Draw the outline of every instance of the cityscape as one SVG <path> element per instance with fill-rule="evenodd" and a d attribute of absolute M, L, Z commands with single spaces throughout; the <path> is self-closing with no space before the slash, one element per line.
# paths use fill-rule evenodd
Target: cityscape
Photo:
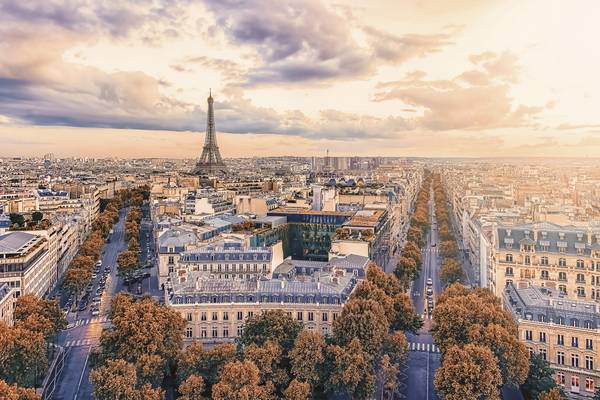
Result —
<path fill-rule="evenodd" d="M 589 77 L 597 70 L 600 8 L 594 1 L 405 1 L 189 1 L 169 0 L 102 2 L 92 0 L 0 2 L 0 400 L 401 400 L 600 400 L 600 158 L 599 83 Z"/>

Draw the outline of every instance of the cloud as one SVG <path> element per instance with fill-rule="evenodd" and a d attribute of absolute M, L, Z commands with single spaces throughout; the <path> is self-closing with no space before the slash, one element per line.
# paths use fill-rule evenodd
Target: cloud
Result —
<path fill-rule="evenodd" d="M 458 129 L 491 129 L 503 127 L 516 127 L 530 125 L 532 121 L 545 108 L 540 106 L 515 105 L 510 95 L 510 84 L 516 82 L 519 70 L 516 57 L 507 53 L 497 54 L 489 52 L 469 57 L 471 62 L 481 67 L 480 69 L 467 71 L 449 80 L 426 80 L 421 70 L 410 74 L 403 80 L 382 83 L 378 86 L 380 90 L 375 97 L 376 101 L 401 100 L 404 104 L 424 110 L 423 116 L 417 121 L 419 127 L 438 131 Z"/>
<path fill-rule="evenodd" d="M 375 72 L 378 63 L 385 62 L 395 64 L 436 52 L 453 43 L 450 39 L 456 29 L 447 30 L 441 34 L 423 35 L 412 34 L 401 36 L 393 35 L 378 29 L 354 24 L 343 7 L 328 8 L 319 1 L 313 0 L 299 2 L 290 0 L 242 2 L 234 0 L 206 0 L 207 7 L 216 17 L 217 25 L 221 26 L 231 43 L 238 46 L 251 46 L 258 53 L 262 64 L 248 71 L 247 84 L 251 86 L 265 84 L 319 82 L 370 76 Z M 368 45 L 360 45 L 354 37 L 357 32 L 367 36 Z"/>

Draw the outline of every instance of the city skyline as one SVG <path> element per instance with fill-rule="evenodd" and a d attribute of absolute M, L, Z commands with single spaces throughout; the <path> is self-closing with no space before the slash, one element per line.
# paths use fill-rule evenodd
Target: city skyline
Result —
<path fill-rule="evenodd" d="M 322 156 L 327 148 L 332 156 L 362 155 L 444 157 L 536 156 L 591 157 L 600 153 L 600 122 L 595 112 L 600 84 L 589 78 L 600 64 L 594 38 L 600 36 L 600 28 L 594 25 L 600 11 L 592 2 L 577 3 L 577 7 L 561 2 L 478 2 L 465 0 L 446 5 L 435 2 L 379 3 L 379 7 L 369 7 L 365 1 L 327 2 L 204 2 L 196 4 L 174 2 L 147 7 L 125 2 L 111 9 L 90 2 L 33 4 L 1 3 L 1 52 L 12 55 L 0 61 L 0 139 L 4 143 L 1 156 L 36 155 L 52 152 L 58 156 L 198 158 L 203 144 L 208 88 L 213 87 L 219 144 L 224 157 L 284 155 Z"/>

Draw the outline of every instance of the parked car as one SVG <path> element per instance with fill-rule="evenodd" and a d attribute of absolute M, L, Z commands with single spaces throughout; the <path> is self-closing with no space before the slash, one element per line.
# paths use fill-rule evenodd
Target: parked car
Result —
<path fill-rule="evenodd" d="M 428 286 L 432 286 L 433 282 L 431 278 L 428 278 L 427 280 L 427 284 Z"/>
<path fill-rule="evenodd" d="M 101 313 L 100 312 L 99 308 L 93 308 L 91 314 L 93 316 L 97 316 Z"/>
<path fill-rule="evenodd" d="M 80 311 L 84 311 L 87 307 L 87 302 L 80 302 L 80 304 L 78 310 Z"/>
<path fill-rule="evenodd" d="M 431 296 L 433 295 L 433 291 L 432 287 L 428 287 L 426 290 L 427 296 Z"/>
<path fill-rule="evenodd" d="M 92 274 L 92 279 L 96 279 L 97 278 L 97 274 L 95 273 Z"/>
<path fill-rule="evenodd" d="M 96 296 L 93 298 L 93 302 L 96 303 L 102 302 L 101 301 L 101 300 L 100 296 Z"/>

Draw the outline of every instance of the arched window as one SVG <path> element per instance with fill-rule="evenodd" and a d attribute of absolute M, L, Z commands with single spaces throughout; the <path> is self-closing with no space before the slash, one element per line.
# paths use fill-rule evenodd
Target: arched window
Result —
<path fill-rule="evenodd" d="M 506 262 L 513 262 L 513 255 L 509 253 L 510 254 L 506 254 L 506 258 L 505 256 Z"/>
<path fill-rule="evenodd" d="M 513 268 L 511 267 L 506 267 L 505 275 L 508 276 L 512 276 L 514 275 L 513 270 Z"/>
<path fill-rule="evenodd" d="M 576 262 L 576 267 L 579 268 L 584 268 L 585 266 L 584 260 L 578 259 Z"/>

